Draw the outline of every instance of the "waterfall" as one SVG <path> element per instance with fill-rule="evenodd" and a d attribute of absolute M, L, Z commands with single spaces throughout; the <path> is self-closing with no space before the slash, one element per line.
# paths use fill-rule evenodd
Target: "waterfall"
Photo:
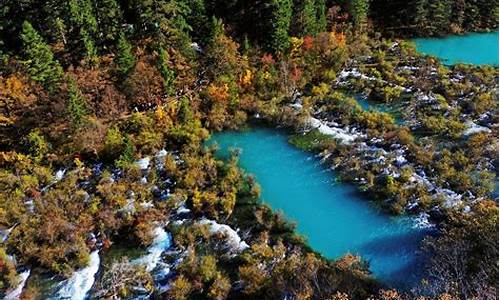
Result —
<path fill-rule="evenodd" d="M 90 261 L 89 266 L 75 272 L 72 277 L 64 281 L 59 284 L 61 287 L 57 294 L 57 299 L 85 300 L 87 294 L 93 286 L 95 280 L 94 275 L 98 272 L 100 261 L 98 250 L 94 250 L 90 255 Z"/>
<path fill-rule="evenodd" d="M 20 274 L 19 276 L 21 280 L 17 287 L 13 290 L 6 294 L 6 297 L 5 295 L 4 300 L 16 300 L 20 299 L 21 294 L 24 287 L 29 276 L 31 272 L 32 271 L 28 269 Z"/>
<path fill-rule="evenodd" d="M 161 254 L 167 249 L 171 246 L 171 236 L 164 230 L 162 226 L 154 228 L 154 233 L 155 237 L 152 244 L 148 249 L 148 253 L 145 255 L 135 260 L 134 259 L 134 263 L 141 264 L 145 265 L 148 272 L 152 271 L 159 263 L 161 258 Z"/>

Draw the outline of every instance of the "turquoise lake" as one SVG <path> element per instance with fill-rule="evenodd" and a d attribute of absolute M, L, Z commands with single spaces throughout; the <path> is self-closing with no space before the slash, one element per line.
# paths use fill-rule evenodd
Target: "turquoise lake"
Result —
<path fill-rule="evenodd" d="M 499 65 L 499 33 L 497 31 L 489 33 L 472 33 L 460 36 L 458 35 L 449 36 L 442 38 L 420 38 L 414 39 L 418 51 L 426 54 L 435 56 L 439 58 L 446 64 L 451 64 L 464 63 L 480 65 L 481 64 L 487 64 L 497 66 Z"/>
<path fill-rule="evenodd" d="M 287 219 L 296 222 L 298 232 L 306 237 L 311 247 L 326 257 L 334 259 L 348 253 L 359 254 L 370 263 L 370 269 L 379 280 L 398 287 L 409 287 L 420 278 L 422 262 L 419 252 L 420 243 L 429 230 L 414 228 L 414 220 L 402 217 L 391 217 L 378 210 L 367 198 L 358 192 L 355 186 L 349 184 L 337 182 L 335 172 L 327 168 L 313 154 L 299 150 L 288 143 L 288 135 L 283 131 L 260 127 L 240 132 L 230 131 L 214 134 L 210 143 L 217 143 L 220 148 L 218 155 L 227 157 L 231 148 L 241 148 L 240 165 L 246 172 L 254 174 L 262 189 L 261 198 L 274 209 L 283 211 Z"/>

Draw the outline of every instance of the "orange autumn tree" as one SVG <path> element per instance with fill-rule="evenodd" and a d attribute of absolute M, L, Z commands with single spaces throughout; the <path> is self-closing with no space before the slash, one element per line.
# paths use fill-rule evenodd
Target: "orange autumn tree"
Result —
<path fill-rule="evenodd" d="M 26 135 L 33 127 L 35 122 L 40 122 L 38 116 L 44 115 L 43 121 L 48 122 L 52 120 L 54 110 L 48 114 L 41 111 L 44 110 L 50 110 L 47 94 L 40 85 L 36 84 L 25 76 L 16 73 L 8 75 L 0 75 L 0 141 L 3 142 L 7 139 L 8 134 L 15 130 L 19 134 L 20 129 L 25 130 Z M 39 104 L 44 103 L 45 108 Z M 49 103 L 53 105 L 56 101 Z"/>
<path fill-rule="evenodd" d="M 28 106 L 34 99 L 35 95 L 28 95 L 28 87 L 24 79 L 19 77 L 15 75 L 11 75 L 7 77 L 0 76 L 0 126 L 6 126 L 14 123 L 18 116 L 17 116 L 16 112 L 24 108 L 24 106 Z"/>
<path fill-rule="evenodd" d="M 207 125 L 218 130 L 223 128 L 232 126 L 231 120 L 245 119 L 240 108 L 240 102 L 239 95 L 242 88 L 247 87 L 251 84 L 253 75 L 248 65 L 248 61 L 238 51 L 239 45 L 233 40 L 225 34 L 224 26 L 221 20 L 214 18 L 212 26 L 212 36 L 206 50 L 207 73 L 211 83 L 210 83 L 205 92 L 205 98 L 207 99 L 206 108 L 208 110 L 207 117 Z"/>

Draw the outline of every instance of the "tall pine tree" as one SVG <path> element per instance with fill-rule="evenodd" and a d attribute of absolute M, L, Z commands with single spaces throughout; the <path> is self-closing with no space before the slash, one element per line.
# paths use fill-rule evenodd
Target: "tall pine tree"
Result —
<path fill-rule="evenodd" d="M 433 34 L 439 34 L 448 33 L 451 21 L 452 9 L 452 1 L 448 0 L 429 0 L 428 9 L 429 16 L 428 16 L 430 20 L 433 20 L 429 23 L 432 33 Z"/>
<path fill-rule="evenodd" d="M 68 19 L 70 33 L 73 49 L 70 49 L 74 52 L 81 53 L 88 59 L 92 60 L 97 57 L 97 50 L 94 39 L 98 32 L 98 26 L 91 0 L 69 0 L 68 5 L 69 21 Z"/>
<path fill-rule="evenodd" d="M 93 0 L 96 12 L 96 16 L 97 22 L 101 36 L 100 37 L 101 42 L 110 42 L 115 40 L 118 35 L 120 31 L 120 27 L 123 22 L 123 13 L 119 5 L 116 0 Z"/>
<path fill-rule="evenodd" d="M 366 23 L 369 9 L 369 5 L 368 0 L 350 0 L 349 3 L 349 12 L 352 17 L 353 22 L 356 27 L 356 28 L 360 29 Z"/>
<path fill-rule="evenodd" d="M 325 32 L 327 29 L 327 11 L 326 0 L 316 0 L 316 5 L 317 25 L 317 32 Z"/>
<path fill-rule="evenodd" d="M 499 9 L 498 0 L 477 0 L 478 9 L 481 16 L 481 21 L 480 26 L 483 28 L 498 28 Z"/>
<path fill-rule="evenodd" d="M 318 31 L 316 1 L 314 0 L 301 0 L 295 2 L 294 8 L 295 12 L 294 14 L 293 23 L 294 31 L 295 35 L 303 37 L 304 36 L 311 36 L 316 35 Z"/>
<path fill-rule="evenodd" d="M 68 95 L 67 106 L 66 108 L 68 117 L 73 127 L 74 128 L 78 128 L 81 124 L 84 118 L 87 113 L 86 104 L 83 96 L 81 92 L 75 82 L 71 78 L 68 81 Z"/>
<path fill-rule="evenodd" d="M 428 20 L 427 16 L 428 12 L 428 0 L 415 0 L 413 4 L 414 8 L 412 12 L 414 15 L 413 20 L 412 20 L 414 25 L 420 30 L 426 27 L 427 25 Z"/>
<path fill-rule="evenodd" d="M 132 52 L 132 46 L 128 41 L 124 33 L 121 32 L 118 39 L 117 46 L 117 51 L 115 59 L 116 69 L 119 75 L 123 77 L 126 76 L 135 65 L 136 59 Z"/>
<path fill-rule="evenodd" d="M 161 47 L 169 46 L 176 47 L 186 54 L 189 49 L 190 38 L 189 33 L 192 29 L 187 22 L 186 17 L 192 12 L 186 0 L 157 0 L 153 1 L 131 0 L 129 6 L 129 10 L 133 13 L 138 30 L 142 37 L 152 37 Z"/>
<path fill-rule="evenodd" d="M 292 13 L 292 0 L 270 0 L 269 6 L 271 18 L 269 19 L 270 35 L 269 48 L 276 53 L 283 53 L 289 48 L 290 44 L 289 30 L 291 21 Z"/>
<path fill-rule="evenodd" d="M 162 73 L 164 90 L 167 95 L 168 96 L 172 95 L 174 91 L 174 87 L 175 75 L 174 71 L 169 67 L 169 55 L 167 51 L 162 48 L 160 48 L 159 53 L 159 59 L 158 64 L 161 75 Z"/>
<path fill-rule="evenodd" d="M 208 42 L 207 38 L 210 33 L 210 20 L 207 14 L 204 0 L 185 0 L 189 7 L 190 11 L 186 16 L 186 20 L 189 25 L 192 29 L 192 34 L 195 39 L 204 43 Z"/>
<path fill-rule="evenodd" d="M 44 42 L 42 38 L 32 26 L 29 22 L 25 21 L 22 26 L 22 31 L 21 38 L 23 42 L 23 47 L 26 59 L 25 63 L 27 66 L 30 77 L 35 81 L 40 83 L 50 92 L 56 91 L 63 75 L 63 69 L 55 58 L 49 46 Z"/>

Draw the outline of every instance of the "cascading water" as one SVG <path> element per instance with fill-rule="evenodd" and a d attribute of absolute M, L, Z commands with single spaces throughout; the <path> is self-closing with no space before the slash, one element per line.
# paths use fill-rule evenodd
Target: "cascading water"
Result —
<path fill-rule="evenodd" d="M 150 272 L 156 268 L 159 263 L 161 259 L 161 254 L 167 249 L 171 246 L 171 236 L 164 230 L 162 226 L 154 228 L 154 233 L 155 237 L 152 244 L 148 249 L 148 253 L 145 255 L 133 261 L 133 262 L 137 264 L 141 264 L 145 266 L 147 271 Z"/>
<path fill-rule="evenodd" d="M 18 286 L 13 290 L 6 294 L 6 297 L 5 295 L 4 300 L 16 300 L 20 299 L 21 294 L 24 287 L 29 276 L 31 272 L 31 270 L 26 270 L 19 275 L 20 279 L 20 282 Z"/>
<path fill-rule="evenodd" d="M 72 277 L 64 281 L 59 284 L 60 288 L 57 294 L 56 299 L 84 300 L 92 287 L 94 283 L 95 279 L 95 274 L 98 272 L 100 263 L 99 251 L 95 249 L 90 255 L 90 261 L 89 266 L 75 272 Z"/>
<path fill-rule="evenodd" d="M 156 286 L 159 291 L 165 291 L 168 280 L 170 273 L 170 265 L 161 261 L 161 256 L 167 249 L 171 247 L 172 243 L 172 238 L 170 234 L 166 232 L 162 226 L 159 226 L 154 229 L 154 233 L 155 237 L 152 244 L 148 249 L 145 255 L 132 261 L 136 264 L 144 265 L 147 271 L 152 273 L 154 280 Z M 149 295 L 145 295 L 141 298 L 136 299 L 149 299 Z"/>

